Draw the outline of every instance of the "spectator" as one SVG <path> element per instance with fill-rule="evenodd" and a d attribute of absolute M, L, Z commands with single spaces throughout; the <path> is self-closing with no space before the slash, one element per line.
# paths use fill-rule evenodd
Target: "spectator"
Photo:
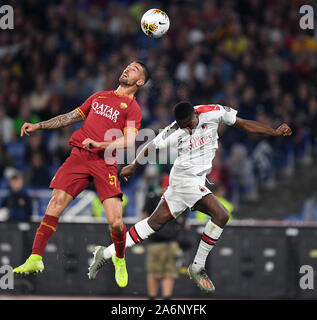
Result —
<path fill-rule="evenodd" d="M 225 189 L 226 190 L 226 194 L 229 199 L 232 197 L 232 180 L 230 171 L 228 167 L 225 163 L 224 155 L 224 151 L 222 147 L 220 147 L 217 152 L 213 160 L 212 171 L 207 175 L 207 179 L 214 184 L 217 185 L 221 184 Z"/>
<path fill-rule="evenodd" d="M 9 194 L 3 201 L 1 205 L 2 208 L 7 208 L 9 211 L 9 220 L 14 221 L 29 221 L 32 215 L 32 201 L 26 192 L 24 188 L 24 183 L 23 178 L 21 173 L 15 170 L 13 170 L 9 175 L 9 180 L 10 190 Z"/>
<path fill-rule="evenodd" d="M 147 256 L 146 260 L 147 280 L 148 296 L 151 301 L 158 297 L 159 286 L 161 283 L 161 294 L 163 299 L 167 300 L 172 297 L 175 280 L 178 276 L 178 273 L 176 265 L 176 260 L 180 250 L 178 243 L 175 240 L 178 234 L 184 227 L 184 215 L 169 223 L 165 227 L 150 238 L 150 243 L 147 247 Z M 148 217 L 155 209 L 160 200 L 162 195 L 166 190 L 169 184 L 169 175 L 164 175 L 161 179 L 161 187 L 159 193 L 149 193 L 143 210 L 143 216 Z"/>
<path fill-rule="evenodd" d="M 200 61 L 199 60 L 197 56 L 192 52 L 188 52 L 185 58 L 185 61 L 180 62 L 178 66 L 177 67 L 175 77 L 176 75 L 176 79 L 182 82 L 189 82 L 190 80 L 203 82 L 206 76 L 207 71 L 206 69 L 206 65 Z"/>
<path fill-rule="evenodd" d="M 250 200 L 254 200 L 258 197 L 255 178 L 253 170 L 252 161 L 248 155 L 247 149 L 244 145 L 240 144 L 236 144 L 231 147 L 230 153 L 230 157 L 228 161 L 228 165 L 235 181 L 237 185 L 237 189 L 235 191 L 237 192 L 236 196 L 241 196 Z"/>
<path fill-rule="evenodd" d="M 47 167 L 44 162 L 43 155 L 39 152 L 32 154 L 31 161 L 31 167 L 25 171 L 25 179 L 28 184 L 34 187 L 43 187 L 47 188 L 51 180 L 50 174 L 48 172 Z"/>
<path fill-rule="evenodd" d="M 14 131 L 12 137 L 12 141 L 8 144 L 6 146 L 7 151 L 13 160 L 14 164 L 14 167 L 19 170 L 23 170 L 26 166 L 25 159 L 25 154 L 26 146 L 23 140 L 18 138 L 18 136 Z"/>
<path fill-rule="evenodd" d="M 24 123 L 27 122 L 32 123 L 36 123 L 40 121 L 40 120 L 39 116 L 34 113 L 31 113 L 30 105 L 29 102 L 29 98 L 26 96 L 24 96 L 21 101 L 21 104 L 18 115 L 14 118 L 14 127 L 15 133 L 19 136 L 21 133 L 21 129 Z"/>
<path fill-rule="evenodd" d="M 81 68 L 78 72 L 77 74 L 76 81 L 76 91 L 81 102 L 82 101 L 85 99 L 85 97 L 90 96 L 93 92 L 93 86 L 91 82 L 89 81 L 87 73 L 85 69 Z"/>
<path fill-rule="evenodd" d="M 224 45 L 226 54 L 232 58 L 234 60 L 235 60 L 239 59 L 242 54 L 245 53 L 248 47 L 248 39 L 243 35 L 242 31 L 242 27 L 240 23 L 236 22 L 231 25 L 230 36 L 225 41 Z"/>
<path fill-rule="evenodd" d="M 311 136 L 311 141 L 314 147 L 316 148 L 317 146 L 317 98 L 315 97 L 313 97 L 309 99 L 308 106 L 308 115 L 307 124 L 310 130 Z"/>
<path fill-rule="evenodd" d="M 233 73 L 233 69 L 231 64 L 230 62 L 225 60 L 221 55 L 217 54 L 213 57 L 213 58 L 209 68 L 210 68 L 210 72 L 215 74 L 219 76 L 223 83 L 227 83 L 228 81 L 232 80 Z"/>
<path fill-rule="evenodd" d="M 271 46 L 267 48 L 267 55 L 264 64 L 265 70 L 269 72 L 281 72 L 282 68 L 282 61 L 281 57 L 277 54 L 275 48 L 272 46 Z"/>
<path fill-rule="evenodd" d="M 0 104 L 0 142 L 2 139 L 2 142 L 6 144 L 12 141 L 13 129 L 13 122 L 11 118 L 7 116 L 5 110 L 4 106 L 1 106 Z"/>
<path fill-rule="evenodd" d="M 38 132 L 33 134 L 28 138 L 26 146 L 25 155 L 25 162 L 29 164 L 31 163 L 34 154 L 41 152 L 43 159 L 45 163 L 49 163 L 49 162 L 51 158 L 44 144 L 43 139 L 43 132 Z"/>
<path fill-rule="evenodd" d="M 48 148 L 50 152 L 53 156 L 53 162 L 57 167 L 59 163 L 61 163 L 65 162 L 69 155 L 72 148 L 73 147 L 69 144 L 69 140 L 71 136 L 73 131 L 71 127 L 66 127 L 62 129 L 57 131 L 52 135 L 49 143 Z"/>
<path fill-rule="evenodd" d="M 256 104 L 255 103 L 255 92 L 252 86 L 247 86 L 244 90 L 242 96 L 242 98 L 240 102 L 240 115 L 242 118 L 251 119 L 255 119 Z"/>
<path fill-rule="evenodd" d="M 31 110 L 35 112 L 41 119 L 45 119 L 45 113 L 47 112 L 47 108 L 49 101 L 50 97 L 50 93 L 45 89 L 45 80 L 44 75 L 39 75 L 36 80 L 36 83 L 35 90 L 31 93 L 30 98 L 30 106 Z"/>
<path fill-rule="evenodd" d="M 78 96 L 75 83 L 73 81 L 69 80 L 68 80 L 64 89 L 65 90 L 63 95 L 62 96 L 62 108 L 61 113 L 65 113 L 69 112 L 74 109 L 75 106 L 79 106 L 81 102 L 79 97 Z"/>
<path fill-rule="evenodd" d="M 65 89 L 65 81 L 63 77 L 62 71 L 63 70 L 59 68 L 55 68 L 51 71 L 50 76 L 50 78 L 47 86 L 47 90 L 52 94 L 62 95 Z"/>
<path fill-rule="evenodd" d="M 10 155 L 7 151 L 5 146 L 1 141 L 0 144 L 0 181 L 4 174 L 6 168 L 14 166 L 13 165 L 13 161 Z"/>

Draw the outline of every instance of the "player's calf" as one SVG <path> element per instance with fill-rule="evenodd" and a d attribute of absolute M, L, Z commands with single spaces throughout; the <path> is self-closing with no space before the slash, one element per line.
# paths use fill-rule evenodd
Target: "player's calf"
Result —
<path fill-rule="evenodd" d="M 123 227 L 121 231 L 117 231 L 113 229 L 111 229 L 111 238 L 113 242 L 115 247 L 116 255 L 119 258 L 124 258 L 125 254 L 126 240 L 126 235 L 127 229 L 125 224 L 123 224 Z"/>
<path fill-rule="evenodd" d="M 126 234 L 126 242 L 125 244 L 126 248 L 132 247 L 133 246 L 145 240 L 146 239 L 156 231 L 154 230 L 149 226 L 148 221 L 149 217 L 140 221 L 130 228 L 130 229 Z M 103 250 L 103 258 L 108 259 L 112 258 L 116 251 L 115 248 L 114 244 L 112 244 Z"/>
<path fill-rule="evenodd" d="M 215 289 L 206 272 L 205 269 L 206 260 L 210 252 L 216 244 L 222 233 L 223 229 L 213 222 L 214 221 L 209 220 L 206 225 L 203 233 L 195 256 L 194 261 L 189 267 L 187 272 L 191 279 L 193 279 L 199 288 L 207 292 L 211 292 L 215 290 Z"/>
<path fill-rule="evenodd" d="M 220 212 L 217 212 L 216 218 L 213 220 L 215 224 L 216 224 L 222 228 L 226 225 L 229 219 L 229 215 L 228 211 L 224 208 L 221 208 L 223 209 L 218 211 Z"/>

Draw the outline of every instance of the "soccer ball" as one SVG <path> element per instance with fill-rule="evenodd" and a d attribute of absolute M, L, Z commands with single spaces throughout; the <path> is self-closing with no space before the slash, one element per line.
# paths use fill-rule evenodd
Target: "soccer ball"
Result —
<path fill-rule="evenodd" d="M 154 38 L 159 38 L 163 36 L 168 30 L 170 25 L 169 19 L 166 13 L 163 11 L 159 9 L 151 9 L 144 13 L 144 14 L 141 19 L 141 27 L 143 32 L 148 36 Z"/>

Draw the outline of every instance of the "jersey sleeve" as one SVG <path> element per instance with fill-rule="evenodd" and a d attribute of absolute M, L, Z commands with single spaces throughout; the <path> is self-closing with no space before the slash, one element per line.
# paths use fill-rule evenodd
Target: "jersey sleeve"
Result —
<path fill-rule="evenodd" d="M 170 145 L 172 146 L 177 144 L 178 140 L 178 132 L 179 127 L 176 122 L 175 120 L 171 125 L 168 126 L 156 136 L 153 140 L 154 146 L 155 144 L 156 149 L 166 148 L 169 144 Z"/>
<path fill-rule="evenodd" d="M 234 109 L 226 106 L 223 106 L 219 105 L 221 110 L 219 121 L 220 122 L 224 123 L 230 126 L 232 126 L 236 121 L 237 110 Z"/>
<path fill-rule="evenodd" d="M 87 120 L 85 119 L 87 118 L 91 108 L 92 102 L 95 97 L 98 93 L 96 93 L 92 95 L 87 99 L 85 101 L 82 105 L 77 108 L 76 109 L 76 110 L 81 116 L 83 120 Z"/>
<path fill-rule="evenodd" d="M 135 101 L 133 101 L 128 107 L 127 117 L 126 117 L 124 125 L 124 130 L 126 130 L 126 128 L 134 128 L 136 132 L 138 132 L 140 128 L 142 119 L 142 114 L 141 109 L 137 102 Z"/>

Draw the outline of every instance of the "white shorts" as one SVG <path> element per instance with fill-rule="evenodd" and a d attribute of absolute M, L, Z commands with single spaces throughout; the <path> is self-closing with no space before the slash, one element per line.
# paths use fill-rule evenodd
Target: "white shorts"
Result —
<path fill-rule="evenodd" d="M 168 188 L 165 192 L 162 197 L 167 204 L 171 215 L 176 218 L 183 212 L 188 208 L 192 208 L 195 204 L 205 196 L 211 192 L 205 185 L 205 176 L 190 177 L 190 179 L 187 177 L 177 177 L 170 175 L 170 184 Z"/>

